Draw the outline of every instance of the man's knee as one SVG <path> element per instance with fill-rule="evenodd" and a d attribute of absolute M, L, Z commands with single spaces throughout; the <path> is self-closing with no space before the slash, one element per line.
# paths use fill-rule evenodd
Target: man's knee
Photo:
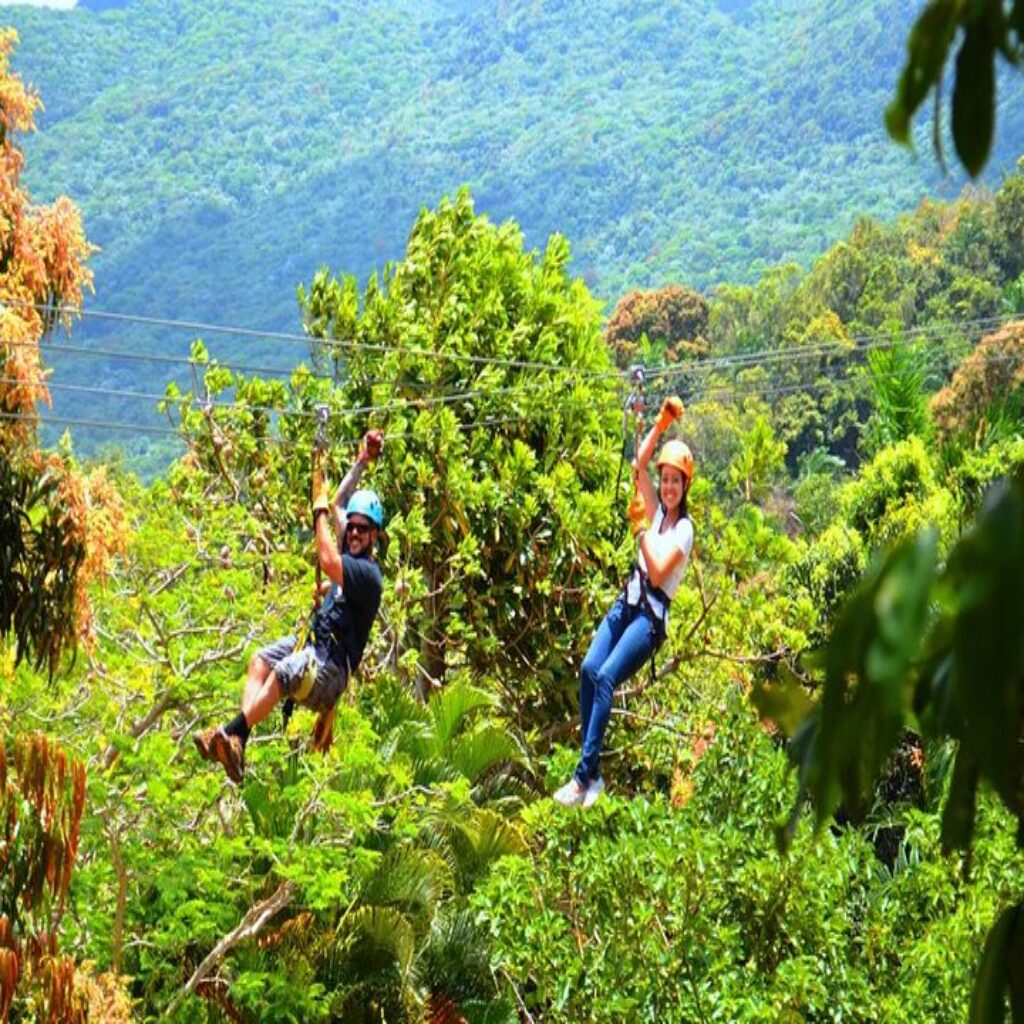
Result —
<path fill-rule="evenodd" d="M 261 680 L 265 680 L 271 672 L 271 666 L 261 657 L 258 652 L 252 656 L 248 665 L 248 674 L 250 678 L 257 678 Z"/>

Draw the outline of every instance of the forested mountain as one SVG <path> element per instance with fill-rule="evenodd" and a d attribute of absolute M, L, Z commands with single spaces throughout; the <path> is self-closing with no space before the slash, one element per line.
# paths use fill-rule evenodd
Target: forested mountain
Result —
<path fill-rule="evenodd" d="M 400 253 L 416 211 L 468 183 L 482 213 L 522 224 L 528 246 L 541 246 L 554 229 L 570 238 L 575 268 L 597 294 L 612 302 L 627 288 L 677 280 L 699 287 L 754 279 L 764 267 L 793 258 L 805 265 L 862 214 L 888 216 L 911 207 L 926 193 L 959 191 L 959 180 L 943 184 L 926 138 L 917 158 L 889 143 L 880 118 L 902 63 L 911 6 L 896 0 L 868 0 L 852 5 L 832 0 L 687 0 L 601 3 L 431 0 L 398 3 L 140 0 L 115 11 L 9 9 L 4 14 L 22 35 L 16 66 L 47 98 L 41 133 L 28 143 L 28 184 L 40 201 L 66 191 L 81 204 L 89 237 L 103 249 L 95 261 L 99 306 L 271 328 L 295 327 L 294 287 L 322 263 L 361 277 Z M 991 182 L 1017 158 L 1024 137 L 1022 85 L 1012 78 L 1003 85 Z"/>
<path fill-rule="evenodd" d="M 963 179 L 942 180 L 924 130 L 916 156 L 890 144 L 880 115 L 896 81 L 912 11 L 896 0 L 857 3 L 748 0 L 589 4 L 577 2 L 276 3 L 265 0 L 217 4 L 139 0 L 104 11 L 7 8 L 4 14 L 22 35 L 15 67 L 46 98 L 39 133 L 27 139 L 27 183 L 37 200 L 67 192 L 82 207 L 88 238 L 101 248 L 93 260 L 97 293 L 91 308 L 296 332 L 295 286 L 324 264 L 362 279 L 400 253 L 417 211 L 468 183 L 478 209 L 496 221 L 515 218 L 529 247 L 542 247 L 553 230 L 570 239 L 574 267 L 609 309 L 627 288 L 677 281 L 705 289 L 722 282 L 755 282 L 765 268 L 793 258 L 805 266 L 864 214 L 887 217 L 914 206 L 925 193 L 956 194 Z M 141 370 L 151 396 L 188 367 L 54 352 L 54 414 L 154 425 L 152 400 L 63 390 L 66 386 L 137 391 Z M 77 343 L 184 357 L 196 332 L 93 319 L 77 326 Z M 1021 80 L 1011 76 L 1001 84 L 997 148 L 986 179 L 995 185 L 1020 153 L 1024 129 Z M 292 343 L 220 338 L 215 355 L 288 368 L 305 354 Z M 78 429 L 85 451 L 103 440 L 147 450 L 162 440 Z"/>

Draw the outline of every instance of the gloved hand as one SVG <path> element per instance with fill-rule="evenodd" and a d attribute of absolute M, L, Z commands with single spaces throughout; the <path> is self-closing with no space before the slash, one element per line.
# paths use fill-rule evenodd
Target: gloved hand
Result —
<path fill-rule="evenodd" d="M 656 421 L 656 428 L 660 431 L 664 431 L 671 425 L 673 421 L 681 416 L 685 410 L 681 399 L 677 396 L 671 396 L 666 398 L 663 402 Z"/>
<path fill-rule="evenodd" d="M 383 440 L 383 432 L 377 428 L 366 432 L 363 439 L 359 459 L 364 462 L 376 460 L 379 456 L 382 448 Z"/>
<path fill-rule="evenodd" d="M 314 520 L 318 511 L 329 511 L 331 503 L 331 497 L 329 487 L 318 462 L 313 469 L 312 504 Z"/>
<path fill-rule="evenodd" d="M 648 526 L 645 502 L 639 490 L 635 490 L 627 511 L 627 515 L 631 525 L 634 536 L 645 530 Z"/>

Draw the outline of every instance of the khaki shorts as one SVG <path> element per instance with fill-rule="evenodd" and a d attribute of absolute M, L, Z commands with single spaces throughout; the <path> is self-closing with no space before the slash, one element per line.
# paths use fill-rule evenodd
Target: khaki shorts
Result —
<path fill-rule="evenodd" d="M 260 649 L 256 655 L 275 672 L 283 696 L 292 696 L 299 691 L 311 658 L 316 665 L 313 685 L 307 697 L 298 703 L 315 711 L 329 710 L 334 707 L 347 685 L 347 677 L 345 671 L 333 662 L 320 657 L 311 644 L 295 651 L 296 638 L 292 635 L 284 637 Z"/>

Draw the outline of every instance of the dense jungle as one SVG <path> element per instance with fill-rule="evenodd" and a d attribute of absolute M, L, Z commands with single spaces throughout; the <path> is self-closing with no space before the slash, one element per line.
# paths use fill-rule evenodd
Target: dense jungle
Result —
<path fill-rule="evenodd" d="M 216 332 L 191 329 L 179 373 L 117 364 L 133 386 L 151 390 L 162 442 L 147 454 L 45 435 L 52 367 L 96 307 L 115 308 L 132 243 L 99 254 L 75 193 L 88 193 L 105 232 L 122 202 L 148 216 L 114 178 L 100 189 L 46 154 L 88 106 L 82 61 L 38 97 L 31 87 L 51 45 L 37 40 L 27 62 L 11 29 L 0 35 L 0 224 L 0 854 L 0 1022 L 250 1022 L 993 1021 L 1024 1013 L 1024 746 L 1024 157 L 1024 136 L 1005 118 L 995 161 L 1017 146 L 1004 171 L 942 197 L 888 196 L 877 216 L 823 213 L 794 200 L 813 229 L 772 249 L 679 223 L 635 184 L 621 184 L 678 256 L 634 263 L 653 240 L 592 202 L 562 234 L 532 209 L 504 218 L 479 168 L 410 207 L 382 181 L 375 200 L 406 221 L 404 246 L 373 269 L 302 222 L 286 226 L 290 168 L 248 184 L 282 197 L 275 249 L 257 232 L 252 251 L 277 262 L 294 232 L 315 254 L 248 285 L 292 306 L 272 363 L 219 354 Z M 382 606 L 361 664 L 339 704 L 329 751 L 310 751 L 311 713 L 275 714 L 252 733 L 241 785 L 196 756 L 195 730 L 234 715 L 251 653 L 309 618 L 317 558 L 310 504 L 317 450 L 336 485 L 370 429 L 385 440 L 366 477 L 386 507 Z M 675 394 L 686 410 L 668 432 L 690 445 L 696 464 L 688 501 L 696 542 L 662 648 L 615 696 L 603 763 L 607 792 L 592 808 L 563 808 L 550 799 L 579 757 L 579 662 L 636 556 L 625 518 L 637 431 Z M 512 42 L 416 92 L 425 105 L 468 93 L 467 74 L 500 92 L 513 65 L 527 84 L 554 8 L 515 35 L 528 4 L 501 5 Z M 417 58 L 446 64 L 442 15 L 488 32 L 475 5 L 372 6 L 373 34 L 415 34 Z M 102 47 L 139 17 L 180 28 L 192 4 L 72 11 L 67 23 Z M 111 77 L 86 119 L 104 133 L 97 109 L 146 108 L 139 125 L 162 118 L 140 45 L 137 90 Z M 769 5 L 721 2 L 701 30 L 757 34 Z M 122 308 L 205 316 L 209 308 L 144 304 L 143 260 Z M 832 153 L 835 182 L 807 179 L 826 205 L 858 167 Z M 72 379 L 118 411 L 113 382 L 82 370 Z M 225 44 L 213 12 L 186 47 Z M 201 169 L 214 131 L 174 156 Z M 366 112 L 379 95 L 372 80 L 350 102 Z M 268 5 L 249 4 L 245 15 L 273 32 Z M 57 13 L 17 10 L 20 32 Z M 636 32 L 638 60 L 661 59 Z M 675 137 L 655 151 L 683 160 Z M 516 180 L 507 196 L 546 190 Z"/>

